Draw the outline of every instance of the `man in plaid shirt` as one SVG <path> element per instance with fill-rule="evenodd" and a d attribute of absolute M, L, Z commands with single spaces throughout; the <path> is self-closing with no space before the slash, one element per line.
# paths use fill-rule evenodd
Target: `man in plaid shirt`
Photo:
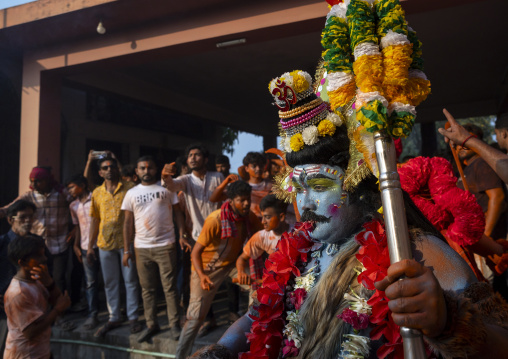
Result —
<path fill-rule="evenodd" d="M 21 195 L 8 205 L 0 208 L 0 218 L 5 217 L 9 206 L 18 200 L 25 200 L 34 204 L 36 209 L 32 226 L 31 232 L 44 238 L 46 245 L 53 257 L 53 271 L 52 275 L 59 289 L 63 292 L 65 288 L 65 279 L 67 271 L 67 265 L 69 254 L 69 244 L 67 240 L 69 228 L 69 221 L 70 217 L 68 197 L 61 186 L 54 180 L 49 167 L 38 166 L 33 168 L 30 174 L 30 188 L 31 190 Z"/>

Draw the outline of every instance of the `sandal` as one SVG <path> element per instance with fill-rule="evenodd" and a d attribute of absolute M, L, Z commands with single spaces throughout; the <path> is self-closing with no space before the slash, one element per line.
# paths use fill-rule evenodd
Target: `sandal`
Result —
<path fill-rule="evenodd" d="M 130 330 L 131 334 L 139 333 L 143 328 L 143 325 L 137 320 L 139 319 L 129 320 L 130 326 Z"/>
<path fill-rule="evenodd" d="M 108 321 L 105 325 L 98 329 L 94 336 L 95 337 L 99 338 L 102 337 L 109 331 L 120 326 L 121 324 L 121 322 L 120 321 L 114 322 Z"/>
<path fill-rule="evenodd" d="M 99 323 L 99 322 L 96 316 L 87 318 L 83 325 L 83 328 L 86 330 L 90 330 L 96 327 Z"/>
<path fill-rule="evenodd" d="M 60 328 L 65 331 L 71 331 L 76 328 L 76 324 L 72 321 L 67 321 L 60 324 Z"/>

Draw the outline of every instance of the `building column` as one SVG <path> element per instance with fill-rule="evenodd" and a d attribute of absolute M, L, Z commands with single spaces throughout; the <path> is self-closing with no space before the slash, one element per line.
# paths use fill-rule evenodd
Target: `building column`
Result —
<path fill-rule="evenodd" d="M 277 148 L 277 136 L 271 135 L 270 136 L 264 135 L 263 138 L 263 147 L 264 151 L 265 151 L 271 148 Z"/>
<path fill-rule="evenodd" d="M 56 180 L 60 179 L 61 140 L 61 92 L 62 84 L 61 77 L 54 74 L 41 72 L 43 69 L 37 61 L 25 61 L 23 69 L 21 114 L 20 145 L 19 184 L 18 190 L 20 194 L 29 190 L 29 175 L 32 168 L 38 165 L 52 167 L 52 172 Z"/>

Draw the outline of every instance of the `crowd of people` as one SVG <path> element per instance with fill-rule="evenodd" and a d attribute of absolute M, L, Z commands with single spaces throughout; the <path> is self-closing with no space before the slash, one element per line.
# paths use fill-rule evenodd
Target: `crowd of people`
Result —
<path fill-rule="evenodd" d="M 322 35 L 323 59 L 314 79 L 302 70 L 287 72 L 269 82 L 269 90 L 278 111 L 283 151 L 248 152 L 237 174 L 231 174 L 228 157 L 216 156 L 216 171 L 208 171 L 210 153 L 200 144 L 188 146 L 183 157 L 165 165 L 159 174 L 155 159 L 142 155 L 135 164 L 122 166 L 110 151 L 91 151 L 83 173 L 70 178 L 64 187 L 58 183 L 47 167 L 35 167 L 30 174 L 31 189 L 0 210 L 0 217 L 6 217 L 12 229 L 0 238 L 1 343 L 5 343 L 4 359 L 50 356 L 51 326 L 55 323 L 70 331 L 75 324 L 61 316 L 70 308 L 79 307 L 83 281 L 85 285 L 87 318 L 82 327 L 99 339 L 128 320 L 130 331 L 142 343 L 161 332 L 157 314 L 157 295 L 160 287 L 165 297 L 169 336 L 177 342 L 176 358 L 227 359 L 274 358 L 403 358 L 409 340 L 416 357 L 441 358 L 502 358 L 508 353 L 508 260 L 506 186 L 508 182 L 508 155 L 484 143 L 481 130 L 473 124 L 462 126 L 444 109 L 450 127 L 439 130 L 454 155 L 456 171 L 446 159 L 417 157 L 392 167 L 393 138 L 408 137 L 415 119 L 417 106 L 430 94 L 430 83 L 423 72 L 421 44 L 396 0 L 365 1 L 333 1 Z M 222 283 L 227 283 L 230 326 L 218 342 L 192 353 L 195 338 L 215 325 L 212 301 Z M 388 238 L 395 241 L 405 240 L 414 258 L 390 262 Z M 508 114 L 498 117 L 495 130 L 500 149 L 508 150 Z M 100 324 L 98 292 L 104 290 L 109 318 Z M 239 289 L 250 292 L 247 313 L 239 313 Z M 69 275 L 82 266 L 85 280 L 68 280 Z M 103 184 L 96 187 L 92 164 L 95 160 Z M 145 324 L 138 318 L 141 295 Z M 184 326 L 180 326 L 180 307 L 186 312 Z M 402 341 L 401 326 L 411 330 Z M 121 293 L 125 293 L 125 316 L 122 312 Z M 399 175 L 386 172 L 393 167 Z"/>
<path fill-rule="evenodd" d="M 1 292 L 4 308 L 2 322 L 2 341 L 5 345 L 5 358 L 14 358 L 21 353 L 36 353 L 42 357 L 49 353 L 50 326 L 55 322 L 65 330 L 73 330 L 76 322 L 67 320 L 63 315 L 67 310 L 87 309 L 83 329 L 93 331 L 95 337 L 103 337 L 111 330 L 124 324 L 121 293 L 125 292 L 125 313 L 132 333 L 137 335 L 138 342 L 147 341 L 161 330 L 157 317 L 157 293 L 160 286 L 165 297 L 170 337 L 179 341 L 179 357 L 188 357 L 197 334 L 203 335 L 216 325 L 211 304 L 218 289 L 226 278 L 231 277 L 237 284 L 228 281 L 229 310 L 228 319 L 231 323 L 239 319 L 239 286 L 250 293 L 261 278 L 264 261 L 263 253 L 272 253 L 283 232 L 289 228 L 286 218 L 286 204 L 270 193 L 272 177 L 278 172 L 281 161 L 267 158 L 264 153 L 248 152 L 240 169 L 241 176 L 231 173 L 228 156 L 218 156 L 215 162 L 217 171 L 208 171 L 209 152 L 204 146 L 197 144 L 188 147 L 181 158 L 165 166 L 161 174 L 152 156 L 141 156 L 134 165 L 122 166 L 110 151 L 91 151 L 84 172 L 71 177 L 64 187 L 55 181 L 49 168 L 37 166 L 30 173 L 31 189 L 0 210 L 0 216 L 7 218 L 12 229 L 0 239 Z M 109 318 L 106 323 L 99 323 L 99 293 L 104 290 Z M 91 162 L 96 162 L 103 184 L 95 186 Z M 138 319 L 140 291 L 146 326 Z M 182 333 L 180 326 L 181 312 L 188 313 Z M 71 273 L 81 270 L 84 275 L 69 279 Z M 21 237 L 24 241 L 21 249 L 15 246 Z M 181 288 L 177 288 L 177 277 L 180 273 Z M 87 297 L 84 307 L 82 293 Z M 50 305 L 54 310 L 47 314 Z M 27 312 L 27 305 L 34 309 Z"/>

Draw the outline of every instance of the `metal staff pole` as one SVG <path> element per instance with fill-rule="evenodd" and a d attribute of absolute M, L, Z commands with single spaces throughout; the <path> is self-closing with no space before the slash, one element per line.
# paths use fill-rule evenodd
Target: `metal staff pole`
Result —
<path fill-rule="evenodd" d="M 411 248 L 402 190 L 396 164 L 395 146 L 391 137 L 383 131 L 374 132 L 375 149 L 379 170 L 379 179 L 387 241 L 391 263 L 399 262 L 404 259 L 413 259 Z M 404 359 L 425 359 L 426 355 L 421 331 L 405 327 L 401 327 L 400 332 L 403 339 Z"/>

